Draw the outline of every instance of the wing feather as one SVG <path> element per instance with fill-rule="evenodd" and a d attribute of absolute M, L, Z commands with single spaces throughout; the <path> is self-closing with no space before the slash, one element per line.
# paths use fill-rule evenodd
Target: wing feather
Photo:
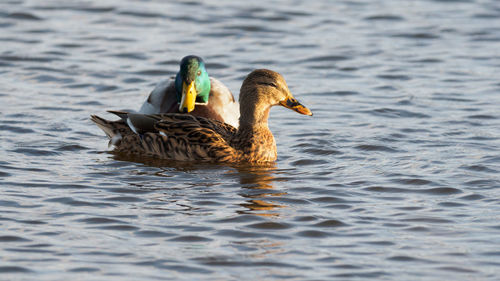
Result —
<path fill-rule="evenodd" d="M 116 151 L 120 152 L 150 156 L 183 161 L 194 160 L 224 162 L 234 161 L 237 157 L 238 153 L 230 144 L 237 129 L 230 125 L 219 121 L 191 115 L 174 113 L 149 115 L 121 112 L 113 112 L 123 119 L 116 121 L 108 121 L 101 118 L 93 117 L 93 121 L 97 123 L 111 138 L 116 133 L 123 137 L 122 141 L 112 143 L 116 146 Z"/>

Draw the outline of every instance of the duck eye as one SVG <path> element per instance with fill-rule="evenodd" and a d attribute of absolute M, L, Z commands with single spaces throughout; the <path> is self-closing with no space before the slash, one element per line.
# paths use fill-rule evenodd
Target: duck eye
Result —
<path fill-rule="evenodd" d="M 201 75 L 201 71 L 199 70 L 197 73 L 198 77 L 199 76 Z"/>
<path fill-rule="evenodd" d="M 275 83 L 271 82 L 258 82 L 257 84 L 268 86 L 276 88 L 278 88 L 278 87 Z"/>

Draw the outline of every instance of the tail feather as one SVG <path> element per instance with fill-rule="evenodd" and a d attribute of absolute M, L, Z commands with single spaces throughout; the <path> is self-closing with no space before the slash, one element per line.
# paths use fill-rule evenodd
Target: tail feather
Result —
<path fill-rule="evenodd" d="M 110 139 L 114 137 L 118 132 L 114 130 L 113 126 L 111 121 L 106 120 L 96 115 L 91 115 L 91 121 L 93 121 L 99 128 L 103 130 L 108 137 Z"/>
<path fill-rule="evenodd" d="M 102 129 L 110 140 L 108 144 L 109 147 L 113 145 L 118 146 L 122 139 L 122 133 L 125 133 L 131 130 L 121 120 L 117 121 L 109 121 L 102 118 L 96 115 L 91 115 L 91 119 L 98 127 Z"/>

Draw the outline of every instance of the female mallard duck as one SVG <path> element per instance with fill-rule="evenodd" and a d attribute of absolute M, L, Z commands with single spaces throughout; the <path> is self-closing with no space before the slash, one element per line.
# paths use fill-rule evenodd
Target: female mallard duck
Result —
<path fill-rule="evenodd" d="M 208 76 L 204 62 L 200 57 L 191 55 L 183 58 L 180 63 L 180 69 L 176 76 L 174 81 L 167 80 L 160 83 L 156 87 L 151 93 L 140 109 L 138 113 L 149 114 L 174 113 L 189 113 L 196 116 L 200 116 L 217 120 L 230 124 L 235 127 L 238 125 L 239 111 L 239 106 L 229 89 L 222 83 L 216 79 Z"/>
<path fill-rule="evenodd" d="M 275 105 L 280 105 L 306 115 L 312 115 L 311 111 L 302 105 L 292 96 L 284 79 L 281 75 L 271 70 L 261 69 L 251 72 L 245 79 L 241 87 L 239 99 L 241 115 L 238 129 L 228 124 L 215 120 L 202 117 L 183 114 L 166 114 L 150 115 L 122 112 L 113 112 L 123 119 L 116 121 L 108 121 L 97 116 L 93 115 L 91 119 L 106 133 L 117 152 L 157 157 L 165 159 L 188 161 L 199 161 L 229 163 L 261 163 L 275 161 L 277 157 L 276 143 L 272 134 L 268 127 L 268 119 L 270 108 Z"/>

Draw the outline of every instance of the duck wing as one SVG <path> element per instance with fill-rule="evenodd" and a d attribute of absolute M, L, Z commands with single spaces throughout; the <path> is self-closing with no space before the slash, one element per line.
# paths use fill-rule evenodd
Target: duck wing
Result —
<path fill-rule="evenodd" d="M 209 98 L 209 102 L 207 106 L 214 112 L 220 116 L 220 118 L 213 118 L 219 120 L 238 128 L 240 114 L 239 107 L 239 103 L 235 99 L 231 92 L 223 83 L 216 79 L 210 76 L 211 85 L 211 89 Z"/>
<path fill-rule="evenodd" d="M 195 116 L 186 114 L 177 114 L 172 113 L 168 114 L 159 114 L 150 117 L 154 118 L 158 118 L 159 122 L 155 125 L 157 126 L 161 124 L 166 129 L 171 126 L 173 127 L 180 126 L 184 128 L 193 128 L 197 127 L 207 129 L 212 131 L 220 135 L 225 139 L 229 140 L 237 133 L 237 129 L 231 125 L 220 121 L 199 116 Z M 169 132 L 164 132 L 167 134 Z"/>
<path fill-rule="evenodd" d="M 177 119 L 178 116 L 168 116 L 172 118 L 164 118 L 160 121 L 155 123 L 155 128 L 158 132 L 155 136 L 149 135 L 152 137 L 151 141 L 161 136 L 163 148 L 159 148 L 160 154 L 166 154 L 168 159 L 185 160 L 198 160 L 214 162 L 232 162 L 236 161 L 238 153 L 234 148 L 230 146 L 230 141 L 233 135 L 223 127 L 219 127 L 216 123 L 210 124 L 205 122 L 210 120 L 205 118 L 199 117 L 190 120 L 182 118 L 182 120 Z M 177 114 L 181 116 L 189 116 L 190 115 Z M 148 142 L 147 137 L 144 141 Z"/>
<path fill-rule="evenodd" d="M 148 115 L 139 113 L 122 111 L 117 111 L 109 110 L 108 112 L 116 115 L 122 119 L 123 123 L 128 125 L 132 131 L 138 134 L 142 134 L 146 132 L 153 132 L 157 133 L 158 131 L 155 127 L 156 123 L 160 122 L 165 123 L 173 123 L 182 124 L 188 127 L 194 126 L 209 129 L 219 134 L 226 139 L 231 139 L 237 131 L 237 129 L 229 124 L 220 121 L 202 117 L 200 116 L 195 116 L 187 114 L 171 113 L 158 114 Z"/>
<path fill-rule="evenodd" d="M 144 114 L 156 114 L 172 112 L 178 112 L 178 104 L 175 87 L 173 79 L 169 79 L 162 81 L 155 87 L 141 107 L 138 112 Z"/>
<path fill-rule="evenodd" d="M 174 113 L 150 115 L 120 111 L 108 111 L 122 118 L 117 121 L 108 121 L 97 116 L 92 116 L 92 120 L 102 129 L 106 132 L 117 152 L 136 154 L 174 160 L 191 161 L 195 160 L 215 162 L 232 162 L 236 161 L 238 153 L 230 144 L 232 139 L 237 131 L 237 129 L 228 124 L 219 121 L 191 115 Z"/>

